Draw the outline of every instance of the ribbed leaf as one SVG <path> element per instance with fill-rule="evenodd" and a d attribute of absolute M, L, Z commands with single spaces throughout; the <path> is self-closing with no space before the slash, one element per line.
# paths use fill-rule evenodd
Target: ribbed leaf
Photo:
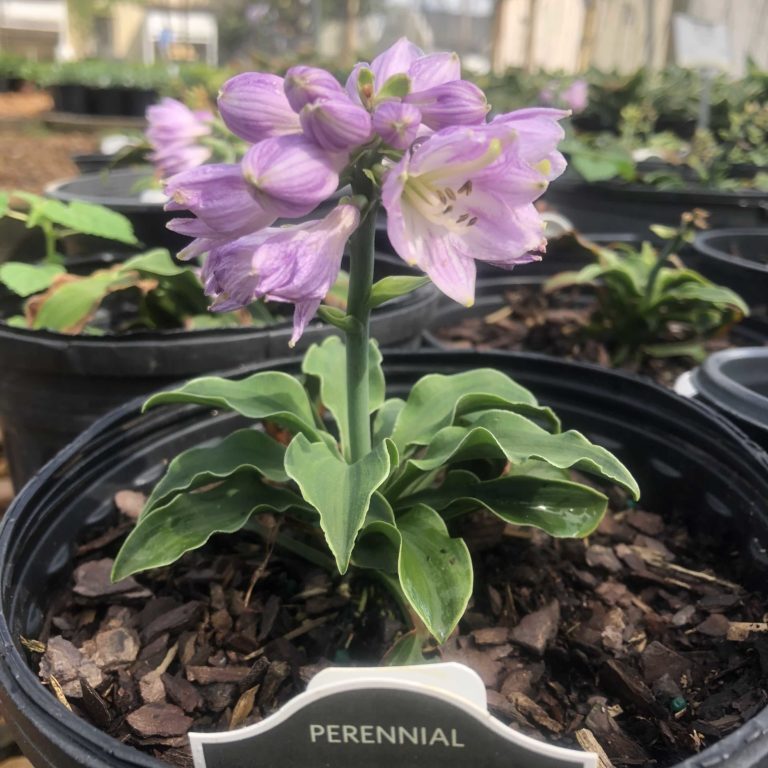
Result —
<path fill-rule="evenodd" d="M 163 478 L 157 483 L 147 501 L 141 516 L 147 515 L 154 508 L 167 502 L 169 497 L 182 491 L 189 492 L 227 477 L 245 468 L 249 468 L 275 482 L 287 482 L 288 477 L 284 469 L 285 447 L 264 433 L 253 429 L 243 429 L 235 432 L 213 445 L 189 449 L 176 456 L 171 462 Z"/>
<path fill-rule="evenodd" d="M 36 265 L 18 262 L 6 262 L 0 266 L 0 282 L 17 295 L 24 298 L 48 289 L 57 276 L 67 271 L 63 266 L 51 264 L 40 264 Z"/>
<path fill-rule="evenodd" d="M 163 404 L 190 403 L 233 410 L 250 419 L 261 420 L 267 419 L 304 434 L 312 440 L 322 440 L 318 430 L 314 427 L 315 419 L 309 399 L 303 387 L 293 376 L 277 371 L 269 371 L 254 374 L 242 380 L 232 380 L 219 377 L 204 377 L 192 380 L 178 389 L 155 394 L 146 401 L 143 410 Z"/>

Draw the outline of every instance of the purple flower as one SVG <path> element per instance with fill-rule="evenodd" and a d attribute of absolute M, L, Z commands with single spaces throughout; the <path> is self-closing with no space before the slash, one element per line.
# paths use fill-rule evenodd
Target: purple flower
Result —
<path fill-rule="evenodd" d="M 338 81 L 328 72 L 322 69 L 306 66 L 296 66 L 289 69 L 286 73 L 284 88 L 286 97 L 290 105 L 296 112 L 300 112 L 304 106 L 320 99 L 330 99 L 335 100 L 345 95 L 344 90 Z"/>
<path fill-rule="evenodd" d="M 483 123 L 489 108 L 484 94 L 475 84 L 462 80 L 455 80 L 410 94 L 403 100 L 408 104 L 415 105 L 420 110 L 423 123 L 434 130 L 460 125 L 473 125 Z"/>
<path fill-rule="evenodd" d="M 361 106 L 352 102 L 342 90 L 339 99 L 319 99 L 308 103 L 301 109 L 300 120 L 305 135 L 322 149 L 334 152 L 347 151 L 368 141 L 371 135 L 371 118 L 368 112 Z"/>
<path fill-rule="evenodd" d="M 484 126 L 448 128 L 434 134 L 405 154 L 398 164 L 389 170 L 383 184 L 382 199 L 388 215 L 388 234 L 394 248 L 405 261 L 424 270 L 439 288 L 456 301 L 470 306 L 474 301 L 475 259 L 482 260 L 510 270 L 514 265 L 538 259 L 544 247 L 543 224 L 532 203 L 545 190 L 554 168 L 552 127 L 562 114 L 552 110 L 527 110 L 536 114 L 511 115 Z"/>
<path fill-rule="evenodd" d="M 588 104 L 588 85 L 586 81 L 582 79 L 576 79 L 562 94 L 562 98 L 565 105 L 576 114 L 585 110 Z"/>
<path fill-rule="evenodd" d="M 202 274 L 207 294 L 215 299 L 211 308 L 216 311 L 230 311 L 247 305 L 259 298 L 295 304 L 294 325 L 290 346 L 295 345 L 312 317 L 337 278 L 346 241 L 359 224 L 359 213 L 356 207 L 344 204 L 338 206 L 323 219 L 285 227 L 272 227 L 211 249 Z"/>
<path fill-rule="evenodd" d="M 257 201 L 250 185 L 244 180 L 239 164 L 210 164 L 189 170 L 171 177 L 166 183 L 165 191 L 169 198 L 165 208 L 170 211 L 188 210 L 197 217 L 196 237 L 238 237 L 271 224 L 280 215 L 278 211 L 264 206 L 262 201 Z"/>
<path fill-rule="evenodd" d="M 264 208 L 278 211 L 278 216 L 295 217 L 306 215 L 332 194 L 337 188 L 339 180 L 338 174 L 346 162 L 346 156 L 327 153 L 305 137 L 296 135 L 279 137 L 265 140 L 251 147 L 241 162 L 242 172 L 255 197 Z"/>
<path fill-rule="evenodd" d="M 270 137 L 301 132 L 298 116 L 292 108 L 285 95 L 283 78 L 270 74 L 253 72 L 240 74 L 226 81 L 219 92 L 218 105 L 223 121 L 232 132 L 248 142 L 256 143 Z"/>
<path fill-rule="evenodd" d="M 417 137 L 422 120 L 421 112 L 416 106 L 399 102 L 387 101 L 377 107 L 373 116 L 373 127 L 376 133 L 391 147 L 402 150 L 407 149 Z"/>
<path fill-rule="evenodd" d="M 199 138 L 210 135 L 213 116 L 210 112 L 202 111 L 194 112 L 177 100 L 165 97 L 157 104 L 150 106 L 146 113 L 148 124 L 146 136 L 154 151 L 149 157 L 164 177 L 201 165 L 210 157 L 210 150 L 196 142 Z"/>

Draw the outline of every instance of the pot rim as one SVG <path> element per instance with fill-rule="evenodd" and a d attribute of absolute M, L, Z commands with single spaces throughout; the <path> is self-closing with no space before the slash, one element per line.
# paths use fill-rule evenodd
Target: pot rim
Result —
<path fill-rule="evenodd" d="M 66 732 L 69 741 L 93 743 L 108 740 L 105 751 L 130 764 L 144 768 L 167 768 L 167 764 L 120 742 L 63 707 L 43 686 L 17 648 L 4 614 L 0 612 L 0 681 L 7 692 L 12 687 L 24 694 L 45 718 L 45 726 L 53 730 Z M 93 439 L 135 418 L 146 398 L 141 395 L 101 417 L 44 465 L 19 492 L 0 522 L 0 562 L 7 562 L 15 526 L 23 519 L 22 506 L 40 494 L 45 495 L 45 485 L 58 472 L 75 462 Z M 631 385 L 648 387 L 676 401 L 676 406 L 705 417 L 729 437 L 742 444 L 768 476 L 768 456 L 728 419 L 702 403 L 684 398 L 648 380 L 630 373 L 602 368 L 593 364 L 562 360 L 533 353 L 488 352 L 481 354 L 486 364 L 496 360 L 500 366 L 511 359 L 556 363 L 567 368 L 615 378 Z M 768 705 L 742 726 L 700 753 L 675 764 L 672 768 L 701 768 L 702 764 L 713 766 L 724 764 L 735 750 L 758 744 L 768 733 Z M 387 357 L 391 363 L 438 361 L 447 354 L 441 350 L 421 350 L 415 353 L 393 352 Z M 301 357 L 285 357 L 252 368 L 296 368 Z M 468 351 L 450 352 L 452 358 L 470 362 L 477 359 L 477 353 Z M 0 571 L 0 590 L 7 588 L 2 583 L 6 574 Z M 237 374 L 236 370 L 221 375 Z"/>
<path fill-rule="evenodd" d="M 697 252 L 724 264 L 745 268 L 751 271 L 762 273 L 768 277 L 768 263 L 762 265 L 760 262 L 733 255 L 713 245 L 711 241 L 723 237 L 735 236 L 762 237 L 768 246 L 768 230 L 764 227 L 745 227 L 743 228 L 733 228 L 713 229 L 697 233 L 693 245 Z"/>

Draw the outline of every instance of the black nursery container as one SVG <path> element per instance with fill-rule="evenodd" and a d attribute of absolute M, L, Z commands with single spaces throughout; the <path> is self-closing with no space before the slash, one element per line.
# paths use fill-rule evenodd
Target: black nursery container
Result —
<path fill-rule="evenodd" d="M 288 319 L 265 329 L 245 327 L 188 331 L 141 332 L 102 336 L 70 336 L 52 332 L 16 328 L 0 323 L 0 428 L 14 486 L 18 489 L 53 455 L 101 415 L 135 397 L 169 385 L 180 380 L 205 375 L 213 371 L 283 357 L 289 351 L 288 342 L 292 333 L 292 322 Z M 438 293 L 429 283 L 414 292 L 383 305 L 372 313 L 372 333 L 384 347 L 418 347 L 422 332 L 437 307 Z M 337 331 L 326 323 L 312 322 L 295 349 L 299 351 Z M 410 274 L 410 270 L 397 259 L 378 254 L 375 272 L 377 278 L 393 274 Z"/>
<path fill-rule="evenodd" d="M 768 451 L 768 347 L 752 348 L 747 347 L 718 352 L 712 355 L 693 371 L 690 379 L 693 389 L 698 397 L 727 416 Z"/>
<path fill-rule="evenodd" d="M 698 257 L 700 270 L 714 281 L 727 286 L 739 293 L 756 312 L 764 315 L 768 314 L 768 220 L 763 227 L 719 229 L 705 231 L 698 234 L 693 245 Z"/>
<path fill-rule="evenodd" d="M 151 187 L 154 172 L 151 166 L 85 174 L 75 178 L 54 183 L 46 189 L 46 196 L 65 202 L 76 200 L 103 205 L 124 215 L 130 220 L 138 239 L 148 247 L 165 247 L 175 254 L 189 243 L 189 238 L 172 232 L 166 228 L 166 222 L 180 214 L 164 211 L 164 202 L 161 196 L 149 200 L 143 199 L 143 192 Z M 90 240 L 94 238 L 78 237 L 74 239 Z M 87 250 L 94 251 L 90 245 Z M 108 247 L 115 247 L 112 242 Z"/>
<path fill-rule="evenodd" d="M 37 638 L 56 592 L 69 576 L 73 552 L 87 531 L 112 522 L 116 515 L 112 500 L 115 491 L 127 488 L 146 490 L 158 479 L 167 460 L 180 451 L 226 433 L 238 422 L 231 414 L 192 407 L 161 408 L 140 416 L 140 402 L 132 402 L 103 418 L 56 457 L 21 492 L 3 518 L 0 533 L 0 698 L 5 716 L 19 744 L 36 768 L 162 768 L 164 764 L 114 739 L 65 709 L 39 682 L 19 638 Z M 664 514 L 682 514 L 696 526 L 707 525 L 730 549 L 738 547 L 756 583 L 764 585 L 768 566 L 768 456 L 749 442 L 741 432 L 709 409 L 635 377 L 594 367 L 530 355 L 395 352 L 384 357 L 390 395 L 404 396 L 415 381 L 425 373 L 453 373 L 485 365 L 507 373 L 535 392 L 542 402 L 555 408 L 566 426 L 582 430 L 591 439 L 617 453 L 638 478 L 646 506 Z M 676 764 L 675 768 L 759 768 L 768 762 L 768 709 L 761 709 L 743 726 L 693 757 Z M 299 363 L 294 360 L 270 366 L 296 373 Z"/>
<path fill-rule="evenodd" d="M 738 192 L 687 189 L 681 190 L 661 190 L 649 185 L 628 184 L 610 181 L 587 183 L 568 175 L 553 182 L 542 199 L 548 206 L 568 218 L 579 231 L 613 232 L 617 231 L 634 233 L 644 238 L 648 238 L 648 226 L 652 224 L 678 225 L 682 213 L 698 207 L 710 212 L 710 227 L 752 227 L 768 225 L 768 193 L 749 190 Z"/>

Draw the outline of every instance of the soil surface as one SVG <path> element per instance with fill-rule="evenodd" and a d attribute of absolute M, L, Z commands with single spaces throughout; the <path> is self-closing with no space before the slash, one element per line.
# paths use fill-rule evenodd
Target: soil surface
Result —
<path fill-rule="evenodd" d="M 611 367 L 611 356 L 606 344 L 585 334 L 585 330 L 596 307 L 596 300 L 587 292 L 574 289 L 548 294 L 539 286 L 525 286 L 504 291 L 505 306 L 480 316 L 468 317 L 459 323 L 434 330 L 434 335 L 440 343 L 455 349 L 497 350 L 534 352 Z M 663 385 L 672 386 L 679 375 L 697 364 L 691 358 L 677 357 L 660 359 L 647 359 L 639 365 L 625 364 L 624 369 L 645 374 Z M 705 346 L 708 353 L 735 346 L 726 330 L 722 336 L 707 341 Z M 673 335 L 666 341 L 682 341 Z"/>
<path fill-rule="evenodd" d="M 0 189 L 21 189 L 37 193 L 42 192 L 48 183 L 80 174 L 71 158 L 73 154 L 96 152 L 99 145 L 99 137 L 96 133 L 78 132 L 55 133 L 32 123 L 24 125 L 3 126 L 0 120 Z M 3 113 L 4 104 L 0 103 L 0 118 Z M 12 97 L 17 94 L 5 94 Z"/>
<path fill-rule="evenodd" d="M 434 656 L 469 664 L 485 681 L 491 711 L 510 726 L 559 745 L 604 749 L 611 766 L 671 766 L 735 730 L 768 703 L 768 598 L 744 588 L 744 561 L 726 534 L 709 526 L 690 533 L 679 521 L 631 506 L 620 492 L 612 492 L 612 511 L 588 540 L 555 540 L 532 529 L 512 527 L 486 515 L 471 521 L 462 532 L 473 551 L 476 591 L 457 632 Z M 80 545 L 71 582 L 53 605 L 40 638 L 25 641 L 31 663 L 60 702 L 115 737 L 173 765 L 190 766 L 187 730 L 225 730 L 261 720 L 298 693 L 318 670 L 331 663 L 375 664 L 406 627 L 385 595 L 371 582 L 336 577 L 287 556 L 258 539 L 217 537 L 173 566 L 111 584 L 108 577 L 113 557 L 144 502 L 142 494 L 125 490 L 116 495 L 120 522 Z"/>

